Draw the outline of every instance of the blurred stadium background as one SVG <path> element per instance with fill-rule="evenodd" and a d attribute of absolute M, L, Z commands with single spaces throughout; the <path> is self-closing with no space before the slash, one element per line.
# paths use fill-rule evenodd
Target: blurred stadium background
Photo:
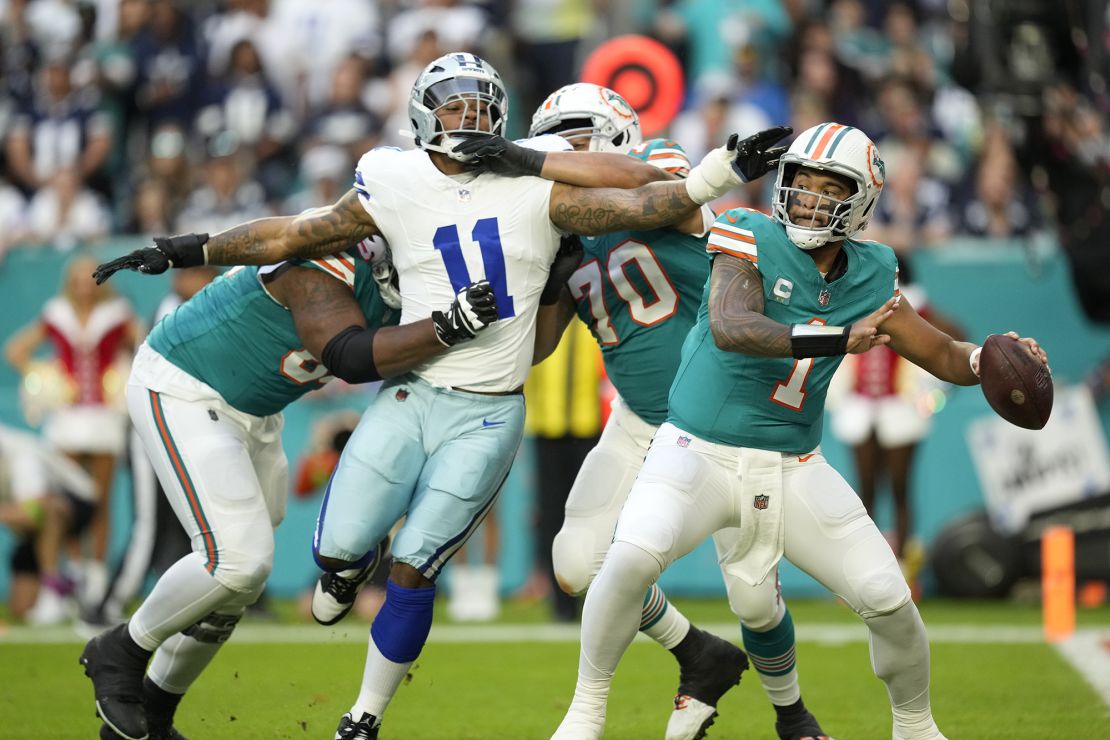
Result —
<path fill-rule="evenodd" d="M 868 237 L 893 245 L 933 309 L 974 341 L 1012 329 L 1043 342 L 1056 379 L 1056 413 L 1045 432 L 1020 432 L 995 418 L 977 388 L 950 389 L 911 376 L 897 382 L 921 436 L 910 478 L 913 546 L 904 555 L 921 597 L 1004 598 L 1037 604 L 1040 531 L 1059 521 L 1075 528 L 1081 603 L 1104 616 L 1110 567 L 1110 404 L 1110 34 L 1110 8 L 1105 0 L 489 0 L 195 0 L 0 0 L 0 334 L 10 348 L 0 371 L 0 424 L 45 437 L 44 423 L 91 381 L 109 408 L 126 364 L 66 378 L 48 340 L 35 347 L 32 359 L 10 350 L 12 338 L 43 323 L 48 300 L 65 293 L 67 267 L 87 255 L 100 262 L 169 232 L 215 232 L 244 220 L 329 203 L 348 187 L 358 155 L 377 144 L 410 146 L 404 112 L 409 89 L 423 65 L 448 50 L 471 50 L 492 62 L 510 85 L 510 135 L 525 136 L 531 113 L 548 92 L 582 77 L 619 89 L 642 114 L 646 133 L 677 139 L 695 161 L 734 131 L 746 135 L 780 122 L 801 130 L 826 119 L 858 126 L 874 138 L 888 165 L 888 187 Z M 598 433 L 609 397 L 594 344 L 582 329 L 529 388 L 530 433 L 497 507 L 485 554 L 478 536 L 463 560 L 492 562 L 505 604 L 553 602 L 527 618 L 573 619 L 575 606 L 551 595 L 543 553 L 562 510 L 540 483 L 544 450 L 588 446 Z M 303 473 L 283 524 L 266 608 L 289 621 L 301 618 L 283 604 L 311 586 L 317 572 L 308 552 L 320 481 L 337 431 L 374 391 L 336 381 L 287 410 L 284 441 L 292 469 Z M 127 450 L 119 450 L 111 477 L 106 570 L 118 570 L 133 531 L 132 478 Z M 112 283 L 129 308 L 123 322 L 141 338 L 167 294 L 188 289 L 169 279 L 120 274 Z M 665 573 L 662 585 L 674 596 L 713 599 L 724 594 L 711 548 L 701 548 Z M 860 481 L 847 436 L 831 428 L 837 409 L 831 402 L 824 444 L 827 458 L 853 482 Z M 0 527 L 0 598 L 17 596 L 7 553 L 20 554 L 20 537 Z M 819 585 L 787 566 L 782 585 L 788 598 L 825 596 Z M 715 205 L 766 208 L 770 177 Z M 81 613 L 31 614 L 32 622 L 80 617 L 93 626 L 113 617 L 85 603 Z M 895 528 L 889 497 L 880 495 L 875 515 L 883 529 Z M 646 38 L 615 49 L 603 42 L 633 34 Z M 646 40 L 659 41 L 678 64 L 670 67 Z M 82 583 L 81 560 L 73 550 L 69 578 Z M 73 429 L 52 432 L 56 445 Z"/>

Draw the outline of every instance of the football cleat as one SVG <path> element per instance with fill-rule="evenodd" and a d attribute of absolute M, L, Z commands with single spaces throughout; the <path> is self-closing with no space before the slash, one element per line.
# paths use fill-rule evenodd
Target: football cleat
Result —
<path fill-rule="evenodd" d="M 717 716 L 716 706 L 723 695 L 740 681 L 741 674 L 749 667 L 748 657 L 744 651 L 729 642 L 709 633 L 700 633 L 701 647 L 696 658 L 680 665 L 680 684 L 674 700 L 674 708 L 667 724 L 666 740 L 697 740 L 704 737 Z"/>
<path fill-rule="evenodd" d="M 775 726 L 776 732 L 781 740 L 833 740 L 829 735 L 825 734 L 814 716 L 807 709 L 794 716 L 777 720 Z"/>
<path fill-rule="evenodd" d="M 78 662 L 84 666 L 86 675 L 93 681 L 97 713 L 111 730 L 126 740 L 148 740 L 148 726 L 144 708 L 142 682 L 146 667 L 146 661 L 131 654 L 125 647 L 127 625 L 123 624 L 94 637 L 86 645 Z"/>
<path fill-rule="evenodd" d="M 333 740 L 373 740 L 379 737 L 380 722 L 374 716 L 364 712 L 360 719 L 355 721 L 350 711 L 342 716 Z"/>
<path fill-rule="evenodd" d="M 603 734 L 605 722 L 604 714 L 599 717 L 590 715 L 572 708 L 567 713 L 557 729 L 551 737 L 551 740 L 599 740 Z"/>
<path fill-rule="evenodd" d="M 162 728 L 151 727 L 149 731 L 148 740 L 189 740 L 179 732 L 171 725 L 168 729 Z M 100 740 L 120 740 L 122 736 L 113 731 L 108 725 L 102 723 L 100 731 Z"/>
<path fill-rule="evenodd" d="M 384 540 L 376 546 L 374 557 L 368 565 L 361 569 L 343 571 L 339 573 L 324 572 L 319 578 L 314 591 L 311 604 L 311 612 L 314 619 L 320 624 L 326 626 L 334 625 L 345 617 L 352 609 L 361 587 L 372 577 L 382 559 L 389 540 Z"/>

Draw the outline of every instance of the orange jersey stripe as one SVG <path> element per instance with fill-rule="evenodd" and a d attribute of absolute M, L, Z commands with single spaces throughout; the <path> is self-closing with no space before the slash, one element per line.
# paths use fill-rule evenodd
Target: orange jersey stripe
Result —
<path fill-rule="evenodd" d="M 752 237 L 721 229 L 716 227 L 711 227 L 711 233 L 715 234 L 735 240 L 755 245 L 757 241 Z"/>
<path fill-rule="evenodd" d="M 707 251 L 718 251 L 734 257 L 748 260 L 754 262 L 759 262 L 755 256 L 742 252 L 727 249 L 713 244 L 707 245 Z"/>

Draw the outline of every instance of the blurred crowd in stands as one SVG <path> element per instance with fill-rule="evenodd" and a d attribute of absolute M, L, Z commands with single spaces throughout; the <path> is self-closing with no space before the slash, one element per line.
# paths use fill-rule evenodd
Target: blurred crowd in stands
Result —
<path fill-rule="evenodd" d="M 653 36 L 675 51 L 687 72 L 685 105 L 667 132 L 687 148 L 694 162 L 734 130 L 743 135 L 786 121 L 799 130 L 829 119 L 861 127 L 875 139 L 887 163 L 889 188 L 870 236 L 902 249 L 943 245 L 951 234 L 1020 238 L 1053 221 L 1045 163 L 1051 138 L 1104 173 L 1109 158 L 1106 2 L 966 0 L 484 0 L 0 0 L 0 251 L 25 243 L 65 250 L 118 233 L 214 232 L 252 217 L 294 212 L 332 201 L 347 188 L 358 156 L 377 144 L 408 146 L 406 112 L 409 88 L 423 66 L 446 50 L 469 50 L 489 59 L 505 76 L 512 97 L 510 135 L 525 136 L 531 112 L 550 90 L 575 80 L 583 58 L 603 40 L 631 32 Z M 743 196 L 746 205 L 765 206 L 768 188 L 759 183 Z"/>

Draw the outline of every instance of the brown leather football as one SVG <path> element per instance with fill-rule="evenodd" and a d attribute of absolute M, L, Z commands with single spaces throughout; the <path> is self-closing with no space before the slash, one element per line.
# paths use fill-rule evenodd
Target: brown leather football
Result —
<path fill-rule="evenodd" d="M 1018 426 L 1029 429 L 1042 429 L 1050 417 L 1053 401 L 1053 384 L 1051 375 L 1043 363 L 1033 355 L 1025 345 L 1007 335 L 994 334 L 987 337 L 981 350 L 979 365 L 982 392 L 990 405 L 1002 418 Z"/>

